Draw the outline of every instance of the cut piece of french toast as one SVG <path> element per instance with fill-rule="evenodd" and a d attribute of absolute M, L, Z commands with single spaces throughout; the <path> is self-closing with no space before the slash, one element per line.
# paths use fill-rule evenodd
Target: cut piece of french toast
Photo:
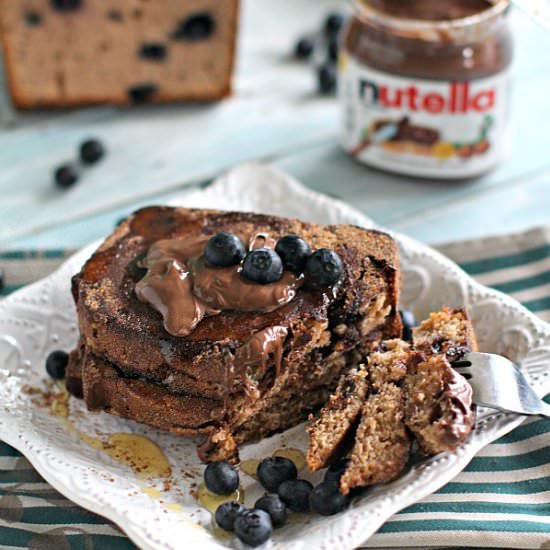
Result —
<path fill-rule="evenodd" d="M 429 355 L 434 354 L 444 354 L 450 362 L 456 361 L 469 352 L 478 350 L 473 327 L 466 311 L 460 308 L 443 307 L 440 311 L 431 313 L 428 319 L 424 320 L 419 326 L 412 329 L 414 348 L 419 351 L 423 351 Z"/>
<path fill-rule="evenodd" d="M 390 481 L 399 475 L 408 461 L 411 447 L 411 439 L 404 422 L 404 397 L 402 389 L 394 384 L 388 383 L 381 386 L 376 393 L 369 395 L 362 407 L 361 416 L 349 462 L 340 481 L 340 489 L 343 494 L 347 494 L 354 488 Z"/>
<path fill-rule="evenodd" d="M 398 336 L 402 329 L 397 307 L 399 290 L 399 270 L 396 246 L 392 238 L 384 233 L 347 225 L 323 226 L 258 214 L 150 206 L 137 212 L 124 222 L 105 241 L 73 279 L 73 290 L 81 335 L 80 352 L 72 355 L 72 362 L 80 364 L 84 399 L 90 408 L 110 410 L 120 415 L 176 432 L 193 434 L 208 433 L 209 438 L 201 447 L 200 454 L 205 461 L 222 458 L 236 460 L 238 444 L 293 426 L 304 420 L 316 408 L 320 407 L 345 373 L 382 340 Z M 136 286 L 145 276 L 144 259 L 155 243 L 178 241 L 195 244 L 199 263 L 207 239 L 221 231 L 236 234 L 252 248 L 259 237 L 263 246 L 273 246 L 283 235 L 296 234 L 306 240 L 314 251 L 323 248 L 334 249 L 343 263 L 342 279 L 333 287 L 317 289 L 298 284 L 291 299 L 277 307 L 262 311 L 225 308 L 206 315 L 188 334 L 176 336 L 167 332 L 162 314 L 136 295 Z M 182 404 L 181 419 L 174 413 L 162 419 L 139 418 L 135 408 L 121 406 L 120 397 L 103 386 L 103 401 L 92 390 L 106 384 L 118 387 L 117 394 L 139 394 L 142 408 L 169 398 L 208 400 L 212 413 L 210 417 L 197 415 L 189 419 Z M 239 281 L 244 293 L 268 292 L 269 286 Z M 258 349 L 266 351 L 260 356 L 250 351 Z M 155 389 L 148 395 L 146 385 Z"/>
<path fill-rule="evenodd" d="M 422 450 L 429 455 L 454 449 L 466 439 L 472 429 L 474 421 L 470 387 L 466 380 L 452 369 L 449 360 L 456 360 L 469 351 L 478 350 L 471 323 L 465 311 L 446 307 L 413 329 L 413 344 L 397 339 L 382 341 L 368 357 L 364 384 L 368 391 L 349 396 L 344 402 L 336 392 L 309 427 L 310 439 L 307 457 L 309 467 L 313 470 L 328 466 L 334 460 L 342 457 L 340 442 L 326 433 L 327 429 L 348 413 L 349 403 L 353 403 L 354 418 L 359 420 L 348 462 L 340 483 L 340 490 L 346 494 L 352 489 L 392 480 L 399 475 L 407 463 L 413 438 L 417 439 Z"/>
<path fill-rule="evenodd" d="M 431 455 L 446 451 L 451 451 L 466 439 L 473 427 L 474 419 L 472 412 L 472 390 L 466 379 L 453 369 L 444 355 L 434 355 L 421 362 L 413 365 L 405 379 L 404 389 L 405 395 L 405 422 L 418 441 L 421 448 L 426 454 Z"/>
<path fill-rule="evenodd" d="M 315 471 L 330 463 L 334 455 L 338 452 L 355 425 L 367 394 L 368 386 L 366 365 L 362 364 L 356 369 L 352 369 L 342 376 L 334 393 L 329 398 L 318 416 L 310 418 L 311 424 L 308 428 L 309 434 L 317 434 L 319 437 L 312 437 L 307 453 L 306 460 L 310 470 Z"/>

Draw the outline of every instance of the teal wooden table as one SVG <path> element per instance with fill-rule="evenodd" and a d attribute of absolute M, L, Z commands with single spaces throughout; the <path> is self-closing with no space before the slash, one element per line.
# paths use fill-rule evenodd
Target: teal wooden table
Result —
<path fill-rule="evenodd" d="M 244 0 L 234 97 L 215 105 L 124 109 L 103 107 L 67 112 L 17 114 L 14 122 L 0 129 L 0 250 L 31 248 L 76 248 L 109 232 L 118 218 L 143 204 L 162 202 L 184 192 L 186 188 L 207 182 L 235 163 L 254 159 L 277 164 L 314 189 L 349 201 L 380 223 L 431 243 L 485 234 L 506 232 L 550 221 L 550 165 L 548 127 L 550 120 L 550 59 L 545 53 L 550 49 L 550 35 L 517 10 L 511 16 L 517 52 L 513 68 L 512 132 L 513 142 L 510 155 L 497 170 L 477 180 L 462 182 L 425 181 L 385 174 L 357 165 L 340 150 L 338 143 L 338 107 L 335 99 L 317 97 L 313 68 L 294 62 L 289 55 L 296 37 L 319 27 L 326 12 L 336 4 L 325 0 Z M 110 150 L 106 160 L 85 173 L 78 185 L 66 192 L 57 191 L 50 181 L 54 166 L 74 157 L 78 142 L 89 136 L 98 136 Z M 10 118 L 4 101 L 0 107 L 4 121 Z"/>

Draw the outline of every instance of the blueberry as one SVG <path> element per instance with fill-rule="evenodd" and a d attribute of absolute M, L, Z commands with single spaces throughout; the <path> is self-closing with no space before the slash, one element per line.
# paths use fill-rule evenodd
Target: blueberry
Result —
<path fill-rule="evenodd" d="M 250 546 L 255 547 L 261 545 L 269 539 L 272 533 L 273 529 L 269 514 L 263 510 L 247 510 L 238 515 L 234 524 L 234 531 L 238 538 L 244 543 Z"/>
<path fill-rule="evenodd" d="M 291 510 L 295 512 L 305 512 L 309 511 L 309 497 L 313 487 L 309 481 L 305 480 L 288 480 L 280 483 L 278 490 L 278 494 L 281 499 L 287 506 Z"/>
<path fill-rule="evenodd" d="M 28 26 L 38 26 L 40 25 L 42 21 L 42 17 L 40 13 L 36 11 L 29 11 L 25 13 L 25 19 Z"/>
<path fill-rule="evenodd" d="M 283 525 L 285 522 L 287 517 L 286 506 L 281 500 L 278 495 L 265 495 L 256 501 L 254 508 L 263 510 L 269 514 L 273 526 L 276 527 Z"/>
<path fill-rule="evenodd" d="M 210 265 L 218 267 L 227 267 L 239 264 L 246 254 L 246 250 L 241 240 L 234 234 L 225 232 L 221 232 L 212 237 L 205 246 L 204 253 L 206 260 Z"/>
<path fill-rule="evenodd" d="M 112 21 L 118 22 L 122 22 L 124 19 L 122 12 L 118 10 L 113 9 L 107 12 L 107 18 L 111 20 Z"/>
<path fill-rule="evenodd" d="M 281 258 L 274 250 L 266 248 L 259 248 L 248 253 L 245 258 L 243 264 L 242 275 L 250 281 L 262 284 L 266 284 L 273 283 L 280 280 L 283 274 L 283 266 Z"/>
<path fill-rule="evenodd" d="M 336 62 L 338 59 L 339 46 L 338 39 L 334 37 L 330 39 L 328 43 L 327 50 L 327 54 L 329 61 L 334 62 Z"/>
<path fill-rule="evenodd" d="M 349 459 L 345 458 L 330 465 L 325 473 L 324 480 L 326 482 L 330 482 L 339 483 L 339 482 L 349 463 Z"/>
<path fill-rule="evenodd" d="M 161 43 L 143 43 L 140 48 L 139 54 L 142 58 L 147 59 L 158 62 L 164 60 L 167 54 L 167 50 L 165 45 Z"/>
<path fill-rule="evenodd" d="M 158 92 L 158 88 L 155 84 L 151 83 L 145 83 L 143 84 L 135 85 L 128 88 L 127 93 L 129 98 L 131 102 L 136 104 L 145 103 L 152 100 L 153 96 Z"/>
<path fill-rule="evenodd" d="M 342 13 L 336 12 L 332 12 L 326 17 L 324 27 L 325 32 L 328 36 L 332 36 L 338 34 L 342 28 L 345 22 L 345 17 Z"/>
<path fill-rule="evenodd" d="M 59 11 L 71 11 L 80 8 L 82 4 L 82 0 L 50 0 L 50 4 L 51 4 L 53 8 Z"/>
<path fill-rule="evenodd" d="M 297 274 L 303 272 L 307 259 L 311 253 L 311 247 L 302 239 L 295 235 L 287 235 L 278 240 L 275 250 L 281 258 L 285 268 Z"/>
<path fill-rule="evenodd" d="M 93 164 L 100 160 L 105 154 L 105 149 L 103 145 L 99 140 L 95 139 L 88 139 L 81 144 L 79 150 L 79 155 L 82 162 L 86 164 Z"/>
<path fill-rule="evenodd" d="M 403 331 L 402 338 L 407 341 L 411 341 L 412 337 L 412 328 L 417 325 L 417 321 L 415 317 L 413 312 L 409 310 L 400 310 L 400 314 L 403 326 Z"/>
<path fill-rule="evenodd" d="M 200 12 L 192 15 L 181 21 L 175 31 L 171 34 L 171 38 L 175 40 L 196 41 L 206 39 L 212 35 L 216 26 L 215 21 L 211 15 L 207 12 Z"/>
<path fill-rule="evenodd" d="M 305 273 L 308 279 L 308 283 L 310 287 L 317 288 L 327 287 L 336 283 L 340 280 L 343 272 L 343 265 L 341 259 L 333 249 L 321 248 L 310 255 L 307 261 Z"/>
<path fill-rule="evenodd" d="M 314 50 L 314 41 L 310 38 L 304 37 L 299 39 L 295 46 L 294 52 L 294 56 L 298 59 L 306 59 L 310 58 Z"/>
<path fill-rule="evenodd" d="M 285 457 L 274 456 L 266 458 L 259 463 L 257 470 L 257 476 L 260 482 L 265 489 L 270 492 L 276 492 L 279 486 L 283 481 L 296 479 L 298 474 L 295 464 L 289 459 Z"/>
<path fill-rule="evenodd" d="M 241 504 L 235 501 L 223 502 L 215 511 L 215 522 L 223 529 L 229 531 L 233 531 L 235 519 L 238 515 L 247 509 Z"/>
<path fill-rule="evenodd" d="M 323 482 L 312 490 L 309 496 L 309 502 L 312 510 L 319 514 L 327 516 L 335 514 L 344 510 L 349 505 L 349 498 L 340 492 L 336 483 L 332 482 Z"/>
<path fill-rule="evenodd" d="M 236 469 L 227 462 L 225 461 L 218 461 L 208 464 L 204 472 L 204 481 L 207 489 L 216 494 L 221 495 L 228 495 L 234 492 L 239 487 L 239 475 Z"/>
<path fill-rule="evenodd" d="M 47 358 L 45 364 L 48 375 L 55 379 L 62 379 L 65 377 L 65 373 L 69 358 L 68 354 L 64 351 L 60 350 L 57 350 L 50 353 Z"/>
<path fill-rule="evenodd" d="M 68 163 L 57 168 L 54 173 L 54 179 L 57 186 L 63 189 L 67 189 L 73 186 L 78 180 L 79 176 L 76 167 L 72 164 Z"/>
<path fill-rule="evenodd" d="M 332 94 L 336 91 L 337 81 L 337 74 L 335 65 L 332 63 L 325 63 L 318 68 L 318 84 L 319 92 L 323 95 L 328 95 Z"/>
<path fill-rule="evenodd" d="M 5 274 L 3 269 L 1 267 L 0 270 L 0 292 L 4 289 L 5 285 Z"/>

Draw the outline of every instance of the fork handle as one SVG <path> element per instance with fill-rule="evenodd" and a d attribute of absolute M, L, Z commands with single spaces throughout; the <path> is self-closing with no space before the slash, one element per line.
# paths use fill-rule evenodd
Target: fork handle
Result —
<path fill-rule="evenodd" d="M 506 412 L 511 412 L 517 414 L 527 415 L 532 416 L 536 416 L 538 415 L 550 418 L 550 405 L 546 404 L 547 403 L 541 401 L 540 406 L 537 402 L 537 405 L 532 407 L 516 407 L 513 409 L 503 407 L 499 407 L 494 404 L 490 404 L 476 401 L 478 404 Z"/>

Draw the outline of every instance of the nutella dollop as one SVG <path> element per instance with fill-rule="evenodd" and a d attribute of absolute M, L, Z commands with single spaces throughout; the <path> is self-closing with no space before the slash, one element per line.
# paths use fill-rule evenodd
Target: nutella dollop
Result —
<path fill-rule="evenodd" d="M 355 12 L 343 33 L 339 64 L 339 93 L 342 109 L 342 143 L 348 153 L 365 164 L 407 175 L 442 178 L 465 178 L 479 175 L 493 167 L 505 152 L 508 117 L 509 66 L 512 58 L 512 42 L 507 20 L 508 0 L 354 0 Z"/>
<path fill-rule="evenodd" d="M 247 281 L 241 277 L 239 268 L 235 267 L 223 268 L 213 268 L 207 265 L 202 257 L 190 262 L 194 280 L 193 289 L 194 295 L 210 307 L 216 310 L 261 311 L 271 311 L 289 302 L 296 295 L 296 290 L 300 285 L 302 278 L 297 277 L 291 272 L 285 271 L 281 279 L 273 284 L 261 285 Z"/>
<path fill-rule="evenodd" d="M 222 267 L 214 267 L 207 265 L 202 255 L 202 251 L 209 237 L 203 235 L 189 239 L 178 238 L 158 241 L 151 246 L 141 265 L 147 269 L 147 273 L 136 285 L 135 292 L 139 299 L 148 303 L 162 315 L 165 329 L 174 336 L 185 336 L 191 333 L 205 315 L 215 315 L 224 310 L 255 311 L 272 311 L 291 301 L 294 297 L 298 288 L 303 284 L 303 277 L 286 271 L 279 281 L 266 285 L 261 285 L 245 280 L 240 273 L 240 266 Z M 254 234 L 240 237 L 243 242 L 249 242 L 249 249 L 273 246 L 275 241 L 266 234 Z"/>

